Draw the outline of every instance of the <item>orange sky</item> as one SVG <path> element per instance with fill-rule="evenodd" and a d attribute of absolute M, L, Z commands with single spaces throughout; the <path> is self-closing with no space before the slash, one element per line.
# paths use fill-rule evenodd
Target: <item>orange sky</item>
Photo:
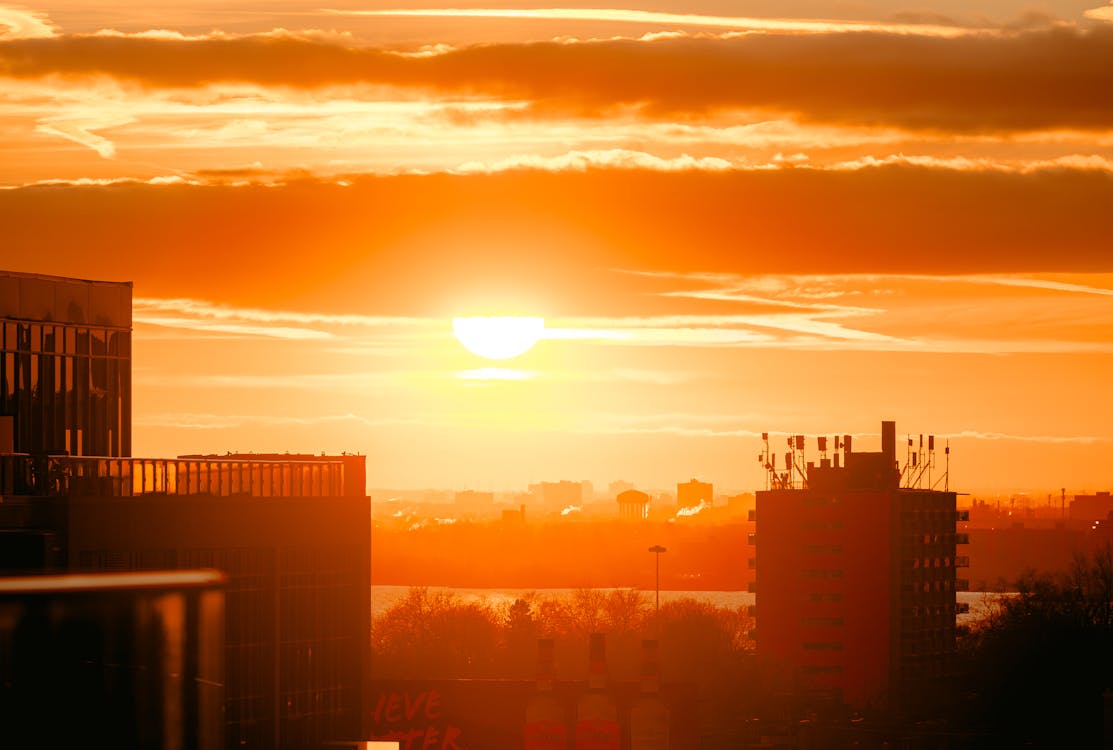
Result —
<path fill-rule="evenodd" d="M 847 5 L 829 0 L 623 3 L 341 2 L 165 2 L 156 10 L 78 2 L 0 7 L 0 268 L 135 282 L 135 453 L 145 455 L 255 450 L 366 453 L 371 486 L 518 489 L 541 479 L 629 480 L 650 489 L 697 477 L 735 491 L 757 488 L 760 432 L 855 433 L 870 447 L 881 419 L 896 419 L 898 431 L 949 436 L 953 450 L 951 488 L 972 491 L 1110 489 L 1113 471 L 1113 7 L 1088 1 L 933 0 L 914 15 L 888 0 Z M 452 317 L 485 314 L 543 316 L 549 332 L 527 355 L 497 363 L 474 356 L 452 337 Z"/>

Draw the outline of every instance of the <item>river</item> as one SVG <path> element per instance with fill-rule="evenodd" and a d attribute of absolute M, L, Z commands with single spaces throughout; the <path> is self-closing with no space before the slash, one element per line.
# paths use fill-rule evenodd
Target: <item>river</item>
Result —
<path fill-rule="evenodd" d="M 467 588 L 425 587 L 430 591 L 451 592 L 462 600 L 484 603 L 494 607 L 511 603 L 516 599 L 531 593 L 540 598 L 560 598 L 572 595 L 577 589 L 565 588 L 545 589 Z M 755 604 L 756 594 L 733 591 L 661 591 L 659 596 L 662 603 L 688 598 L 706 602 L 720 608 L 735 609 Z M 981 592 L 957 592 L 956 600 L 969 605 L 969 613 L 959 614 L 956 619 L 958 624 L 972 624 L 984 616 L 996 600 L 1009 594 Z M 372 590 L 372 616 L 378 616 L 389 609 L 402 598 L 411 587 L 390 585 L 373 585 Z M 642 591 L 648 601 L 652 603 L 655 591 Z M 615 589 L 598 589 L 605 592 Z"/>

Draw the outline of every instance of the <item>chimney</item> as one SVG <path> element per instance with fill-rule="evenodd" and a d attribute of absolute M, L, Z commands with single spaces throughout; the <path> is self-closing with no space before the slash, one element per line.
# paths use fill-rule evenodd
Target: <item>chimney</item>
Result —
<path fill-rule="evenodd" d="M 881 438 L 882 453 L 884 457 L 886 467 L 892 468 L 896 466 L 896 461 L 895 450 L 896 442 L 895 421 L 882 421 L 881 426 L 882 440 Z"/>

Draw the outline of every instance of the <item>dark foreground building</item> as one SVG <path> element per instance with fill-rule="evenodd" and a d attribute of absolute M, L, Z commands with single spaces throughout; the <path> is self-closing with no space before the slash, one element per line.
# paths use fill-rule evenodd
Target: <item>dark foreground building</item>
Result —
<path fill-rule="evenodd" d="M 224 746 L 223 707 L 223 636 L 224 620 L 223 577 L 215 571 L 178 571 L 174 572 L 46 575 L 0 578 L 0 745 L 16 748 L 104 747 L 218 750 Z"/>
<path fill-rule="evenodd" d="M 853 452 L 850 435 L 836 440 L 834 455 L 828 458 L 825 438 L 820 438 L 820 463 L 803 462 L 804 437 L 792 436 L 780 473 L 767 447 L 762 457 L 769 472 L 769 488 L 756 494 L 756 591 L 759 653 L 790 670 L 796 695 L 826 694 L 853 707 L 900 708 L 907 690 L 947 677 L 955 655 L 955 591 L 967 588 L 955 571 L 968 561 L 956 553 L 958 515 L 955 492 L 932 490 L 928 473 L 934 465 L 934 438 L 915 452 L 909 440 L 908 461 L 903 471 L 897 462 L 895 423 L 883 422 L 881 452 Z"/>
<path fill-rule="evenodd" d="M 4 329 L 0 438 L 12 436 L 0 449 L 0 571 L 129 571 L 215 569 L 226 574 L 223 733 L 228 748 L 305 748 L 370 736 L 365 711 L 370 662 L 370 502 L 365 489 L 365 456 L 247 455 L 130 458 L 130 285 L 0 273 L 0 312 Z"/>

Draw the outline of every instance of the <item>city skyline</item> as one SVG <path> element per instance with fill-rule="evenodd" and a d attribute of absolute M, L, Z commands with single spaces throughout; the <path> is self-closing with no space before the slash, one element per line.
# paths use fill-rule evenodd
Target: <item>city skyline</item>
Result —
<path fill-rule="evenodd" d="M 560 478 L 667 488 L 693 477 L 742 492 L 762 488 L 761 435 L 853 433 L 865 451 L 877 448 L 876 417 L 951 444 L 950 487 L 971 492 L 1096 492 L 1113 486 L 1107 458 L 1113 443 L 1113 268 L 1108 239 L 1113 233 L 1113 111 L 1102 94 L 1113 82 L 1113 7 L 1090 2 L 936 1 L 916 16 L 887 1 L 846 8 L 832 2 L 707 2 L 642 2 L 635 8 L 497 9 L 484 4 L 334 3 L 328 11 L 306 3 L 172 3 L 157 10 L 100 8 L 84 2 L 0 7 L 0 188 L 5 270 L 134 283 L 133 451 L 139 457 L 226 451 L 365 453 L 371 487 L 510 489 Z M 512 316 L 544 320 L 518 356 L 492 360 L 461 345 L 454 318 Z"/>

